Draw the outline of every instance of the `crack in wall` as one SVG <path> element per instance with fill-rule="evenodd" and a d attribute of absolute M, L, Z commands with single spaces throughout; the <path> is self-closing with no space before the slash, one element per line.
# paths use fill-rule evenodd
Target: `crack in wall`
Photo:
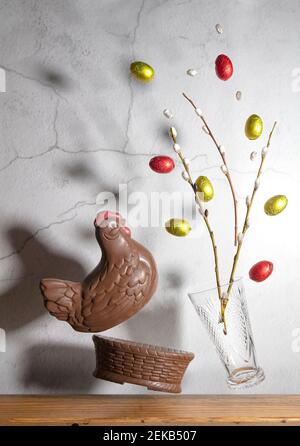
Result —
<path fill-rule="evenodd" d="M 58 215 L 58 218 L 68 214 L 69 212 L 74 211 L 80 208 L 88 206 L 95 206 L 99 203 L 97 203 L 97 199 L 93 200 L 92 199 L 90 200 L 80 200 L 78 201 L 73 205 L 69 208 Z M 128 185 L 135 180 L 139 179 L 143 180 L 146 178 L 142 176 L 135 176 L 126 181 L 122 182 L 122 184 L 126 184 Z M 98 192 L 97 195 L 98 197 Z"/>
<path fill-rule="evenodd" d="M 82 200 L 78 201 L 72 206 L 68 209 L 59 214 L 58 217 L 59 218 L 69 213 L 69 212 L 77 210 L 79 208 L 81 208 L 87 206 L 94 206 L 97 204 L 96 200 L 91 201 L 87 200 Z"/>
<path fill-rule="evenodd" d="M 24 156 L 20 155 L 17 155 L 1 168 L 0 169 L 0 173 L 8 168 L 17 161 L 32 160 L 36 158 L 42 157 L 50 153 L 55 150 L 60 151 L 64 153 L 73 155 L 80 154 L 105 153 L 105 152 L 110 153 L 116 153 L 122 155 L 126 157 L 149 157 L 162 155 L 159 153 L 127 153 L 120 149 L 110 149 L 101 147 L 96 149 L 86 149 L 70 150 L 56 144 L 50 146 L 46 151 L 33 155 Z"/>
<path fill-rule="evenodd" d="M 129 142 L 129 131 L 132 118 L 132 113 L 134 102 L 134 92 L 132 83 L 133 81 L 132 76 L 130 76 L 129 79 L 130 98 L 127 117 L 127 122 L 125 132 L 125 142 L 123 146 L 123 151 L 126 152 Z M 138 11 L 137 16 L 136 23 L 132 33 L 132 38 L 130 42 L 131 49 L 131 53 L 132 61 L 134 61 L 135 57 L 135 53 L 134 49 L 137 37 L 137 34 L 140 24 L 142 12 L 144 8 L 146 0 L 142 0 L 141 5 Z"/>
<path fill-rule="evenodd" d="M 64 224 L 73 220 L 77 215 L 75 215 L 70 218 L 62 220 L 60 220 L 52 222 L 45 226 L 39 228 L 31 235 L 24 240 L 20 247 L 8 254 L 4 256 L 0 257 L 0 261 L 2 261 L 12 257 L 19 254 L 26 248 L 27 244 L 35 238 L 42 232 L 46 231 L 52 227 L 55 226 L 59 225 Z"/>
<path fill-rule="evenodd" d="M 62 100 L 68 103 L 67 99 L 60 94 L 54 86 L 39 79 L 25 74 L 15 69 L 2 65 L 0 65 L 1 68 L 7 72 L 10 73 L 14 74 L 26 80 L 32 81 L 37 83 L 45 88 L 51 89 L 53 93 Z"/>
<path fill-rule="evenodd" d="M 7 169 L 17 161 L 22 161 L 31 160 L 42 157 L 50 153 L 55 150 L 60 151 L 64 153 L 74 155 L 78 154 L 105 153 L 116 153 L 122 155 L 126 157 L 151 157 L 163 155 L 160 153 L 145 153 L 147 152 L 139 153 L 131 153 L 125 152 L 121 149 L 115 149 L 103 148 L 103 147 L 95 149 L 83 149 L 73 150 L 67 149 L 63 147 L 58 144 L 58 136 L 56 128 L 55 131 L 55 142 L 49 148 L 44 151 L 34 155 L 26 155 L 28 156 L 18 155 L 18 154 L 13 158 L 6 164 L 0 168 L 0 173 Z M 191 162 L 201 157 L 205 159 L 207 164 L 207 154 L 198 154 L 191 158 Z M 182 163 L 176 160 L 175 159 L 175 164 L 179 165 Z"/>

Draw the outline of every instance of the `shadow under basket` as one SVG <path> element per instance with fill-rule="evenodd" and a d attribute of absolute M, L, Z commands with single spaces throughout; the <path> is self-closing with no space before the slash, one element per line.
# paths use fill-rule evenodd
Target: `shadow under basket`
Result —
<path fill-rule="evenodd" d="M 95 345 L 96 355 L 96 369 L 94 373 L 94 377 L 121 384 L 128 383 L 144 386 L 151 390 L 173 393 L 181 393 L 181 382 L 184 374 L 190 362 L 194 357 L 193 353 L 173 349 L 159 346 L 137 343 L 125 340 L 94 335 L 93 340 Z"/>

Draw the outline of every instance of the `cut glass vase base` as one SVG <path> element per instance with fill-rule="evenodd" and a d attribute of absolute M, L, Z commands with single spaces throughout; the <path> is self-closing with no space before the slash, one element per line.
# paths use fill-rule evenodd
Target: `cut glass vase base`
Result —
<path fill-rule="evenodd" d="M 243 368 L 237 369 L 232 372 L 228 378 L 227 381 L 229 388 L 238 390 L 247 388 L 252 387 L 259 384 L 264 381 L 265 375 L 263 369 L 259 368 L 249 368 L 245 367 Z"/>

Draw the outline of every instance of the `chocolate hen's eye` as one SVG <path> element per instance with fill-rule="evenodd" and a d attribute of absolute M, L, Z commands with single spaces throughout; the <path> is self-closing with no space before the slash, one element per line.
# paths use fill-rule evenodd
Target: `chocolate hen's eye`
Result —
<path fill-rule="evenodd" d="M 114 220 L 113 220 L 108 223 L 108 227 L 112 229 L 115 228 L 119 227 L 118 226 L 117 222 Z"/>

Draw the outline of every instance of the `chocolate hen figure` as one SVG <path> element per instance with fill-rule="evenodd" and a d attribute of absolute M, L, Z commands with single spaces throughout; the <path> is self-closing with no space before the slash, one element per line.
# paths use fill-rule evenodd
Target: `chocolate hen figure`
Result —
<path fill-rule="evenodd" d="M 93 272 L 89 274 L 82 283 L 50 278 L 42 280 L 40 285 L 46 307 L 50 314 L 61 320 L 68 322 L 75 330 L 82 332 L 101 332 L 119 324 L 137 313 L 150 299 L 155 291 L 157 284 L 157 271 L 155 262 L 150 252 L 140 244 L 131 238 L 130 230 L 123 225 L 124 222 L 120 214 L 106 211 L 99 213 L 95 221 L 96 237 L 102 251 L 102 257 L 100 262 Z"/>

